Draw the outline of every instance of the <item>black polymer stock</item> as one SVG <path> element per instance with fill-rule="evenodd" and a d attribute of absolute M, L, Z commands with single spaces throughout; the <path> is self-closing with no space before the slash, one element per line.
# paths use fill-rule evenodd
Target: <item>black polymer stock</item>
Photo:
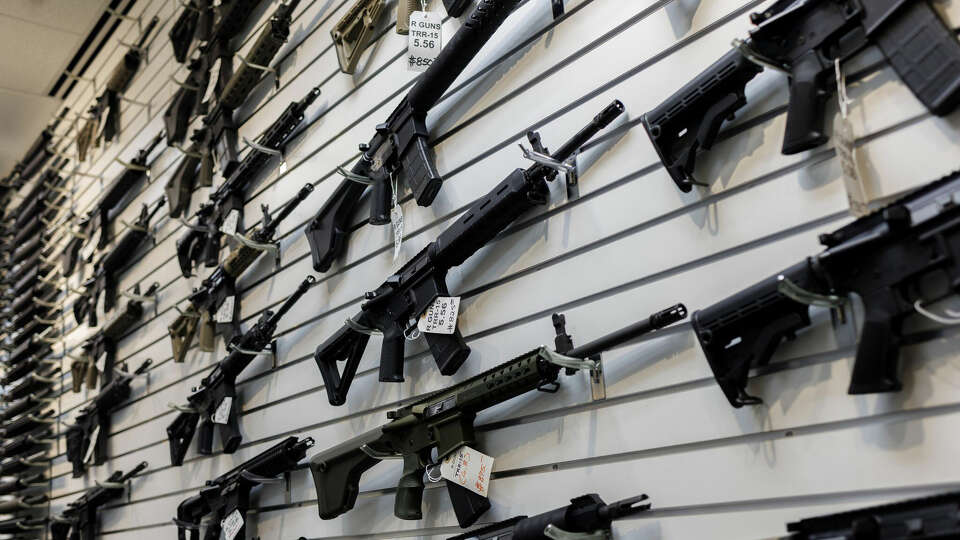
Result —
<path fill-rule="evenodd" d="M 212 0 L 191 0 L 183 4 L 183 10 L 168 34 L 174 53 L 175 60 L 181 64 L 185 63 L 191 44 L 196 40 L 204 41 L 208 40 L 212 31 L 214 14 Z"/>
<path fill-rule="evenodd" d="M 187 398 L 190 410 L 182 411 L 167 428 L 169 447 L 172 465 L 181 465 L 195 433 L 199 430 L 198 443 L 198 453 L 205 455 L 213 454 L 214 427 L 218 426 L 224 454 L 233 454 L 242 441 L 238 420 L 241 404 L 236 392 L 236 378 L 273 339 L 278 323 L 317 280 L 309 275 L 275 312 L 264 311 L 259 321 L 249 330 L 228 345 L 229 352 L 200 383 Z"/>
<path fill-rule="evenodd" d="M 221 538 L 221 521 L 235 512 L 239 512 L 242 524 L 233 538 L 240 540 L 246 540 L 246 514 L 250 506 L 249 497 L 252 488 L 263 482 L 294 470 L 309 448 L 313 446 L 314 440 L 308 437 L 301 440 L 291 436 L 226 473 L 212 480 L 207 481 L 205 487 L 201 488 L 200 493 L 185 500 L 178 505 L 177 516 L 174 521 L 178 528 L 178 540 L 187 540 L 186 530 L 190 531 L 189 540 L 199 540 L 200 524 L 203 517 L 209 514 L 214 514 L 204 536 L 205 540 L 216 540 Z"/>
<path fill-rule="evenodd" d="M 416 319 L 439 297 L 449 296 L 446 284 L 446 274 L 450 269 L 459 265 L 495 238 L 517 218 L 533 208 L 547 204 L 549 197 L 548 182 L 556 178 L 557 170 L 538 163 L 526 169 L 516 169 L 486 195 L 477 201 L 455 222 L 378 288 L 366 294 L 359 314 L 317 348 L 314 356 L 324 381 L 330 404 L 343 405 L 370 334 L 355 327 L 377 330 L 383 334 L 379 380 L 385 382 L 403 382 L 403 362 L 406 337 L 409 322 Z M 457 329 L 453 334 L 425 333 L 425 339 L 442 375 L 451 375 L 458 370 L 471 351 Z M 562 163 L 572 156 L 597 133 L 604 128 L 625 110 L 621 102 L 614 101 L 550 157 Z M 529 133 L 528 137 L 536 151 L 547 154 L 537 133 Z M 340 361 L 345 362 L 342 372 L 337 368 Z"/>
<path fill-rule="evenodd" d="M 825 144 L 828 140 L 825 124 L 825 104 L 836 86 L 835 62 L 845 63 L 870 45 L 877 45 L 902 80 L 931 113 L 942 116 L 952 112 L 960 103 L 960 42 L 926 0 L 779 0 L 763 12 L 751 14 L 751 21 L 757 25 L 747 40 L 735 43 L 735 48 L 660 105 L 643 116 L 643 124 L 663 164 L 680 190 L 687 192 L 700 183 L 694 178 L 695 162 L 698 151 L 711 149 L 722 125 L 747 104 L 745 89 L 748 83 L 767 67 L 788 73 L 790 96 L 782 151 L 785 155 L 799 153 Z"/>
<path fill-rule="evenodd" d="M 202 262 L 208 268 L 218 267 L 222 233 L 220 228 L 228 214 L 234 211 L 239 212 L 237 226 L 240 231 L 246 188 L 256 179 L 273 157 L 273 155 L 251 148 L 242 161 L 227 179 L 194 214 L 194 223 L 176 243 L 178 263 L 184 277 L 190 277 L 194 266 Z M 305 111 L 320 95 L 320 87 L 314 87 L 302 100 L 291 103 L 274 123 L 263 134 L 257 141 L 258 145 L 271 150 L 282 150 L 296 134 L 296 129 L 303 120 Z"/>
<path fill-rule="evenodd" d="M 556 352 L 540 347 L 444 390 L 439 391 L 402 408 L 387 413 L 388 423 L 311 457 L 310 466 L 317 492 L 319 514 L 322 519 L 333 519 L 353 508 L 359 493 L 359 481 L 363 473 L 384 459 L 403 458 L 403 471 L 397 486 L 394 513 L 400 519 L 418 520 L 422 518 L 423 477 L 427 466 L 435 465 L 464 445 L 476 448 L 474 421 L 479 412 L 527 393 L 537 391 L 556 393 L 562 370 L 569 376 L 581 369 L 594 369 L 597 364 L 587 359 L 666 327 L 686 317 L 687 311 L 683 304 L 678 304 L 582 346 Z M 470 526 L 491 506 L 488 500 L 452 482 L 447 482 L 448 493 L 461 528 Z"/>
<path fill-rule="evenodd" d="M 903 340 L 903 323 L 909 316 L 924 312 L 924 305 L 960 293 L 960 207 L 952 201 L 960 200 L 960 172 L 955 172 L 831 233 L 819 236 L 826 249 L 785 269 L 781 272 L 692 315 L 693 328 L 716 380 L 733 407 L 758 404 L 763 400 L 746 392 L 750 368 L 767 365 L 780 343 L 811 324 L 810 305 L 841 309 L 852 292 L 863 302 L 864 318 L 848 393 L 857 394 L 900 391 L 902 387 L 898 372 L 899 353 Z"/>
<path fill-rule="evenodd" d="M 519 4 L 519 0 L 480 0 L 476 8 L 430 66 L 383 124 L 379 125 L 369 143 L 360 146 L 362 154 L 350 173 L 372 183 L 370 224 L 385 224 L 390 222 L 390 212 L 393 195 L 392 181 L 408 186 L 419 206 L 430 206 L 441 187 L 442 179 L 436 166 L 434 152 L 429 143 L 429 132 L 426 125 L 426 116 L 476 55 Z M 307 227 L 305 233 L 309 242 L 314 270 L 325 273 L 344 251 L 356 210 L 367 187 L 366 183 L 344 179 Z"/>

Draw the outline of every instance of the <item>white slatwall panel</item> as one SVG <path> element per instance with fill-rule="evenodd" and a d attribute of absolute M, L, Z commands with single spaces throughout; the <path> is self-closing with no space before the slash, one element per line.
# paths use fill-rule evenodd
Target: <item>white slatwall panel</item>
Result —
<path fill-rule="evenodd" d="M 114 414 L 107 464 L 73 480 L 61 446 L 52 468 L 54 513 L 113 471 L 150 461 L 127 498 L 101 512 L 103 534 L 112 538 L 173 537 L 175 507 L 204 483 L 288 435 L 313 436 L 317 451 L 385 422 L 384 412 L 402 400 L 445 387 L 552 339 L 551 312 L 564 311 L 575 342 L 585 342 L 681 300 L 692 310 L 708 305 L 818 250 L 817 236 L 848 221 L 839 166 L 830 147 L 795 156 L 780 155 L 787 90 L 781 76 L 765 72 L 751 85 L 739 129 L 700 161 L 698 173 L 711 187 L 686 195 L 675 190 L 639 124 L 639 118 L 713 61 L 750 28 L 747 14 L 762 3 L 727 0 L 567 0 L 568 16 L 553 24 L 548 0 L 529 0 L 507 23 L 429 119 L 446 184 L 430 209 L 404 203 L 406 235 L 399 262 L 393 262 L 388 228 L 364 227 L 353 234 L 347 253 L 281 324 L 279 366 L 257 359 L 241 378 L 243 446 L 235 455 L 202 457 L 191 450 L 183 467 L 170 467 L 165 428 L 176 414 L 170 410 L 224 353 L 222 342 L 214 355 L 192 350 L 184 364 L 173 364 L 166 328 L 201 277 L 181 278 L 173 250 L 184 226 L 160 213 L 155 245 L 142 250 L 120 278 L 120 288 L 160 283 L 157 306 L 119 345 L 119 359 L 136 368 L 146 357 L 155 360 L 147 378 L 134 382 L 134 399 Z M 568 378 L 557 395 L 526 395 L 480 416 L 480 446 L 497 458 L 488 521 L 550 509 L 581 493 L 598 492 L 609 501 L 644 492 L 653 497 L 654 512 L 616 525 L 617 538 L 757 538 L 779 534 L 790 519 L 948 489 L 960 484 L 952 466 L 958 446 L 960 363 L 952 331 L 904 350 L 904 392 L 894 395 L 846 396 L 854 344 L 850 325 L 834 329 L 822 311 L 811 329 L 780 349 L 775 365 L 754 377 L 750 388 L 767 402 L 761 407 L 733 411 L 718 390 L 688 325 L 605 355 L 608 400 L 591 404 L 585 379 Z M 312 350 L 358 309 L 360 297 L 435 237 L 474 200 L 523 162 L 516 147 L 528 129 L 540 130 L 548 147 L 556 147 L 615 97 L 625 102 L 628 113 L 604 139 L 581 156 L 581 198 L 569 202 L 557 185 L 549 208 L 534 213 L 449 275 L 450 290 L 464 297 L 459 325 L 474 352 L 454 378 L 441 377 L 419 342 L 409 347 L 405 384 L 381 385 L 376 378 L 379 342 L 371 341 L 346 406 L 330 407 L 312 357 Z M 406 44 L 383 20 L 376 42 L 353 77 L 340 74 L 328 32 L 350 6 L 345 0 L 303 0 L 288 45 L 281 53 L 281 88 L 263 82 L 240 112 L 241 135 L 254 139 L 286 106 L 319 84 L 323 94 L 307 113 L 307 129 L 287 152 L 287 172 L 269 174 L 248 194 L 245 227 L 256 226 L 260 203 L 277 207 L 309 181 L 317 190 L 282 226 L 282 266 L 262 261 L 242 278 L 244 323 L 283 300 L 312 269 L 302 228 L 339 183 L 335 167 L 348 164 L 413 81 L 402 60 Z M 960 116 L 932 118 L 873 50 L 856 62 L 868 75 L 850 91 L 859 104 L 853 119 L 872 173 L 882 178 L 915 178 L 918 185 L 955 169 L 960 138 Z M 331 522 L 317 518 L 313 485 L 306 470 L 295 471 L 289 486 L 268 486 L 255 492 L 249 533 L 266 539 L 440 537 L 456 532 L 456 521 L 443 489 L 427 489 L 424 520 L 408 523 L 392 517 L 396 463 L 373 468 L 362 480 L 355 510 Z M 124 103 L 124 133 L 79 170 L 111 180 L 123 169 L 114 159 L 130 160 L 163 126 L 162 115 L 186 69 L 173 61 L 166 35 L 180 10 L 174 1 L 139 0 L 132 13 L 161 19 L 149 58 L 127 95 L 151 107 Z M 121 217 L 133 222 L 141 204 L 156 201 L 182 154 L 166 147 L 154 153 L 151 178 Z M 122 54 L 116 42 L 136 37 L 137 24 L 126 20 L 90 70 L 101 84 Z M 74 176 L 74 205 L 84 211 L 96 203 L 103 185 L 93 177 Z M 58 404 L 63 422 L 69 422 L 91 395 L 63 393 Z M 66 349 L 75 351 L 94 331 L 66 319 Z M 67 102 L 82 111 L 96 95 L 81 84 Z M 960 1 L 940 6 L 954 27 L 960 26 Z M 274 10 L 257 12 L 252 37 Z M 449 19 L 443 33 L 452 36 L 460 22 Z M 208 194 L 202 189 L 193 197 L 193 208 Z"/>

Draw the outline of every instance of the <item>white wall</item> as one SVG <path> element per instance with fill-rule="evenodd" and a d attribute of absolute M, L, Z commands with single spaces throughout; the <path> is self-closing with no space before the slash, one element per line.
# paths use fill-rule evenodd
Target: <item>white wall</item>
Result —
<path fill-rule="evenodd" d="M 546 30 L 550 1 L 528 0 L 475 62 L 494 65 L 470 90 L 442 102 L 430 119 L 445 187 L 430 209 L 404 203 L 406 236 L 399 261 L 394 264 L 389 228 L 364 227 L 352 235 L 346 254 L 280 324 L 280 359 L 274 370 L 266 357 L 253 362 L 241 381 L 243 446 L 236 454 L 199 457 L 192 448 L 183 467 L 170 467 L 165 429 L 174 416 L 167 402 L 179 402 L 224 352 L 222 342 L 213 355 L 192 350 L 185 364 L 172 363 L 167 327 L 200 277 L 181 278 L 173 250 L 184 226 L 160 213 L 156 245 L 136 255 L 120 280 L 121 288 L 160 283 L 158 308 L 119 343 L 119 358 L 135 369 L 146 357 L 155 360 L 148 378 L 134 382 L 134 399 L 114 414 L 107 464 L 73 480 L 61 446 L 52 468 L 54 513 L 112 472 L 148 460 L 150 470 L 133 481 L 130 495 L 102 512 L 102 532 L 112 538 L 173 537 L 175 507 L 204 483 L 290 434 L 315 437 L 318 451 L 385 422 L 385 412 L 402 400 L 447 386 L 553 339 L 550 313 L 564 311 L 576 343 L 583 343 L 679 301 L 695 311 L 819 250 L 817 236 L 849 221 L 839 163 L 829 147 L 794 156 L 780 155 L 787 90 L 780 75 L 765 72 L 751 88 L 742 128 L 699 161 L 698 174 L 711 187 L 682 195 L 660 165 L 638 119 L 723 53 L 761 3 L 726 0 L 574 0 L 566 2 L 569 15 Z M 773 367 L 755 375 L 749 387 L 766 405 L 734 411 L 717 388 L 688 324 L 605 355 L 608 400 L 591 404 L 589 387 L 580 376 L 566 379 L 559 394 L 525 396 L 480 415 L 480 447 L 497 459 L 487 522 L 552 509 L 583 493 L 596 492 L 609 501 L 647 492 L 656 510 L 616 525 L 617 538 L 760 538 L 784 533 L 787 520 L 958 487 L 960 479 L 952 466 L 958 446 L 960 363 L 951 331 L 904 349 L 902 393 L 853 397 L 846 394 L 854 352 L 849 328 L 832 329 L 827 314 L 818 311 L 813 327 L 779 350 Z M 614 134 L 581 157 L 580 200 L 567 201 L 560 186 L 553 186 L 553 200 L 450 274 L 450 291 L 464 296 L 459 325 L 474 352 L 455 377 L 441 377 L 419 342 L 408 347 L 405 384 L 377 383 L 378 339 L 369 346 L 345 407 L 330 407 L 311 353 L 359 307 L 359 298 L 430 241 L 475 199 L 515 168 L 526 166 L 516 145 L 530 128 L 540 130 L 548 147 L 557 147 L 614 98 L 624 101 L 629 116 Z M 277 208 L 307 181 L 317 190 L 282 226 L 282 267 L 263 260 L 242 279 L 244 323 L 283 300 L 312 269 L 303 228 L 340 181 L 334 168 L 348 164 L 414 79 L 402 60 L 407 42 L 384 24 L 356 76 L 340 74 L 328 32 L 350 6 L 347 0 L 303 0 L 283 52 L 280 91 L 265 81 L 239 113 L 241 133 L 252 140 L 291 102 L 319 84 L 323 94 L 308 111 L 308 129 L 287 152 L 287 172 L 269 174 L 247 194 L 246 227 L 254 227 L 262 202 Z M 308 470 L 297 470 L 288 486 L 269 485 L 255 492 L 249 535 L 272 539 L 430 537 L 454 534 L 457 524 L 443 489 L 427 489 L 423 521 L 400 521 L 391 514 L 399 465 L 391 461 L 365 474 L 355 510 L 333 521 L 319 520 Z M 924 183 L 957 168 L 960 116 L 931 118 L 888 67 L 878 67 L 849 90 L 858 103 L 853 120 L 872 174 Z M 162 113 L 187 69 L 174 62 L 166 36 L 180 9 L 175 1 L 140 0 L 133 11 L 162 19 L 149 58 L 127 96 L 152 103 L 151 110 L 125 103 L 123 134 L 80 169 L 110 180 L 123 170 L 114 158 L 128 160 L 162 128 Z M 142 202 L 156 201 L 182 154 L 166 148 L 152 164 L 152 178 L 122 217 L 133 222 Z M 95 203 L 103 186 L 94 178 L 74 176 L 76 208 L 83 211 Z M 124 51 L 108 46 L 91 68 L 102 83 Z M 67 424 L 90 396 L 65 392 L 57 403 Z M 67 318 L 66 348 L 75 349 L 94 331 Z M 95 95 L 80 86 L 69 100 L 80 111 Z M 960 1 L 942 6 L 953 27 L 960 25 Z M 137 25 L 125 21 L 112 41 L 133 39 Z M 500 54 L 533 35 L 519 54 L 506 59 Z M 880 56 L 871 50 L 856 65 L 868 66 Z M 443 35 L 451 36 L 460 22 L 447 19 Z"/>

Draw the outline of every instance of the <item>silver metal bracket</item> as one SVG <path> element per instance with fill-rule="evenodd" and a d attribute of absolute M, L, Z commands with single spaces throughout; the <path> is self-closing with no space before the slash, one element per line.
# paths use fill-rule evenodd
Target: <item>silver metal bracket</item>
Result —
<path fill-rule="evenodd" d="M 354 331 L 368 335 L 375 336 L 381 336 L 384 334 L 379 330 L 367 327 L 363 325 L 351 318 L 345 319 L 345 325 Z"/>
<path fill-rule="evenodd" d="M 281 262 L 280 242 L 266 243 L 261 243 L 254 240 L 245 235 L 235 232 L 233 233 L 224 233 L 229 237 L 233 238 L 243 245 L 249 248 L 261 251 L 269 252 L 273 255 L 274 261 L 275 269 L 279 270 Z"/>
<path fill-rule="evenodd" d="M 847 300 L 845 298 L 835 295 L 825 295 L 809 291 L 801 287 L 782 274 L 777 277 L 778 284 L 777 289 L 779 293 L 799 303 L 813 306 L 831 308 L 838 308 L 846 304 Z"/>
<path fill-rule="evenodd" d="M 372 185 L 374 182 L 372 178 L 363 175 L 359 175 L 347 170 L 341 166 L 337 166 L 336 172 L 348 180 L 359 183 L 367 185 Z"/>
<path fill-rule="evenodd" d="M 200 413 L 200 411 L 193 407 L 188 405 L 182 405 L 176 404 L 172 402 L 168 402 L 167 406 L 171 409 L 181 412 L 190 413 Z"/>
<path fill-rule="evenodd" d="M 63 73 L 66 77 L 72 80 L 83 82 L 85 82 L 91 85 L 94 91 L 94 95 L 99 94 L 99 89 L 95 79 L 86 77 L 82 77 L 66 69 Z"/>
<path fill-rule="evenodd" d="M 747 59 L 757 65 L 766 68 L 785 74 L 790 75 L 790 71 L 783 66 L 770 59 L 763 56 L 750 47 L 748 43 L 741 39 L 737 38 L 732 41 L 732 47 L 737 50 Z"/>
<path fill-rule="evenodd" d="M 370 457 L 376 459 L 382 460 L 403 459 L 403 455 L 398 453 L 394 453 L 382 452 L 371 448 L 368 444 L 364 444 L 360 446 L 360 450 Z"/>
<path fill-rule="evenodd" d="M 240 477 L 256 484 L 272 484 L 281 483 L 285 480 L 283 475 L 279 475 L 274 477 L 267 477 L 254 474 L 247 470 L 242 470 L 240 473 Z"/>
<path fill-rule="evenodd" d="M 256 351 L 244 349 L 233 343 L 228 344 L 228 348 L 229 350 L 238 352 L 242 354 L 246 354 L 256 356 L 269 355 L 271 358 L 273 370 L 278 366 L 278 349 L 277 340 L 273 339 L 262 351 Z"/>
<path fill-rule="evenodd" d="M 121 94 L 120 100 L 140 107 L 146 108 L 148 114 L 148 118 L 152 118 L 152 104 L 148 102 L 143 102 L 131 99 Z M 144 58 L 146 58 L 145 50 L 144 48 Z"/>
<path fill-rule="evenodd" d="M 591 392 L 591 397 L 593 401 L 598 401 L 606 399 L 605 380 L 601 356 L 599 354 L 589 358 L 597 363 L 594 368 L 588 371 L 588 375 L 590 380 Z"/>
<path fill-rule="evenodd" d="M 610 540 L 612 537 L 609 529 L 599 530 L 587 533 L 573 532 L 569 532 L 559 528 L 552 524 L 548 524 L 544 530 L 544 536 L 553 540 Z"/>
<path fill-rule="evenodd" d="M 592 370 L 597 369 L 599 363 L 591 359 L 583 359 L 572 357 L 558 353 L 545 347 L 541 347 L 541 352 L 547 361 L 553 364 L 564 368 L 578 370 Z"/>
<path fill-rule="evenodd" d="M 264 72 L 273 73 L 275 78 L 275 90 L 280 90 L 280 79 L 279 72 L 275 69 L 271 67 L 257 64 L 250 62 L 241 54 L 237 53 L 235 56 L 247 67 L 262 71 Z"/>
<path fill-rule="evenodd" d="M 181 144 L 175 144 L 171 146 L 186 156 L 195 158 L 199 159 L 203 157 L 203 154 L 199 152 L 195 152 L 185 149 Z"/>

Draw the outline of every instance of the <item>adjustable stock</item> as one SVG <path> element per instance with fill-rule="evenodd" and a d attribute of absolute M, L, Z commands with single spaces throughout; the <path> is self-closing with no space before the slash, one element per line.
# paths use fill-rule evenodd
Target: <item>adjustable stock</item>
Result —
<path fill-rule="evenodd" d="M 369 340 L 369 335 L 352 329 L 346 325 L 317 348 L 314 357 L 322 376 L 331 406 L 343 405 L 362 356 Z M 342 373 L 338 370 L 337 361 L 345 362 Z M 364 320 L 362 315 L 358 317 L 358 322 L 362 324 Z"/>

